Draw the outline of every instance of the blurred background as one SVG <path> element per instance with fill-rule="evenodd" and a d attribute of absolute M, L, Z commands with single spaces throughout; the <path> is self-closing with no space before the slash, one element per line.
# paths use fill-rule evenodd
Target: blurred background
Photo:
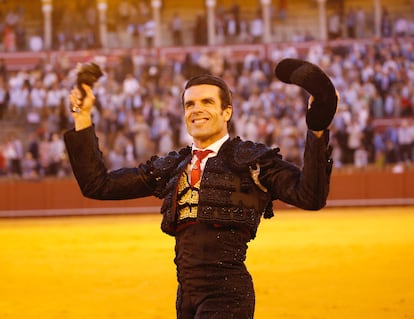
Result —
<path fill-rule="evenodd" d="M 158 211 L 159 202 L 155 199 L 103 203 L 82 198 L 71 171 L 62 139 L 62 134 L 73 126 L 69 110 L 68 96 L 75 80 L 77 64 L 95 61 L 106 73 L 95 86 L 96 102 L 94 121 L 102 150 L 109 169 L 137 165 L 154 154 L 164 154 L 172 149 L 178 149 L 190 141 L 183 126 L 180 99 L 184 82 L 195 73 L 207 72 L 223 77 L 234 92 L 234 113 L 231 134 L 280 148 L 285 159 L 301 165 L 306 130 L 305 117 L 308 95 L 298 87 L 281 83 L 274 77 L 273 70 L 279 60 L 289 57 L 305 59 L 317 64 L 326 71 L 334 83 L 341 97 L 338 112 L 330 129 L 334 166 L 328 206 L 413 205 L 414 198 L 414 0 L 290 0 L 197 0 L 193 1 L 129 0 L 56 1 L 50 0 L 20 1 L 0 0 L 0 216 L 62 215 L 125 212 Z"/>

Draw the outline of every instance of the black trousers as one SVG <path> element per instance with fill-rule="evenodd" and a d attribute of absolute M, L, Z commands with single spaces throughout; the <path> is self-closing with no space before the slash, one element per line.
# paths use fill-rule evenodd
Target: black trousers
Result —
<path fill-rule="evenodd" d="M 176 306 L 178 319 L 252 319 L 254 314 L 255 296 L 252 279 L 245 266 L 244 262 L 246 257 L 247 243 L 250 238 L 248 233 L 241 229 L 197 223 L 185 228 L 176 235 L 176 256 L 175 261 L 177 268 L 178 289 Z"/>

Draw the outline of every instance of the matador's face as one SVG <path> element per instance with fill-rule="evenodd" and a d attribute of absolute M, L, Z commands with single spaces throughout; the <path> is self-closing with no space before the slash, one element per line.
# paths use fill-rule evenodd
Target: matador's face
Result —
<path fill-rule="evenodd" d="M 232 111 L 232 106 L 230 105 L 223 109 L 221 104 L 221 100 L 219 94 L 219 87 L 207 84 L 198 85 L 192 86 L 185 91 L 183 96 L 184 108 L 184 116 L 186 125 L 188 132 L 193 138 L 194 143 L 198 148 L 203 148 L 213 143 L 223 137 L 228 133 L 227 124 L 231 117 Z"/>

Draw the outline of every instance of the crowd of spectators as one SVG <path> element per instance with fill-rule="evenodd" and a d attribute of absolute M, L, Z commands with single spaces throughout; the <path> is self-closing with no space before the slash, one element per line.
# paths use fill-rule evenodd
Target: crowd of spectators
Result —
<path fill-rule="evenodd" d="M 338 111 L 330 128 L 331 142 L 334 146 L 333 158 L 335 167 L 385 167 L 389 165 L 412 165 L 414 156 L 414 37 L 401 37 L 366 41 L 345 42 L 335 47 L 316 42 L 305 52 L 296 50 L 295 45 L 276 48 L 268 58 L 262 58 L 258 52 L 252 52 L 239 59 L 227 55 L 226 50 L 194 50 L 183 59 L 162 59 L 149 55 L 124 53 L 116 63 L 109 63 L 106 56 L 96 56 L 95 61 L 105 70 L 105 76 L 95 85 L 96 105 L 93 117 L 105 161 L 110 170 L 138 164 L 154 154 L 162 154 L 190 143 L 182 118 L 181 93 L 186 80 L 191 76 L 200 72 L 208 72 L 223 77 L 232 89 L 234 96 L 234 113 L 231 130 L 232 134 L 280 148 L 284 158 L 300 165 L 306 129 L 305 118 L 308 94 L 297 86 L 283 84 L 274 77 L 273 70 L 278 60 L 287 57 L 299 57 L 318 64 L 330 75 L 341 97 Z M 4 63 L 0 63 L 0 115 L 4 121 L 12 122 L 16 129 L 3 136 L 0 142 L 0 175 L 28 178 L 39 178 L 45 176 L 67 176 L 71 175 L 62 138 L 63 132 L 72 127 L 68 99 L 75 77 L 74 66 L 63 58 L 53 62 L 47 61 L 30 70 L 8 70 Z"/>
<path fill-rule="evenodd" d="M 54 5 L 52 12 L 52 37 L 51 50 L 72 50 L 95 49 L 102 47 L 99 31 L 99 15 L 95 2 L 80 1 L 68 6 Z M 146 0 L 134 1 L 122 0 L 108 6 L 106 21 L 107 38 L 106 43 L 110 48 L 153 47 L 156 27 L 150 2 Z M 234 0 L 228 5 L 217 4 L 215 11 L 215 44 L 261 43 L 265 32 L 261 5 L 246 8 L 240 5 L 240 1 Z M 18 4 L 13 8 L 4 12 L 0 7 L 0 51 L 12 52 L 29 50 L 40 51 L 45 48 L 42 29 L 44 25 L 40 22 L 34 23 L 29 21 L 23 4 Z M 205 9 L 201 8 L 199 12 L 185 17 L 179 9 L 167 15 L 162 14 L 162 33 L 161 46 L 207 45 L 207 18 Z M 374 12 L 362 6 L 348 6 L 344 8 L 337 3 L 338 10 L 328 10 L 327 23 L 328 39 L 365 39 L 375 35 Z M 280 0 L 269 6 L 271 25 L 272 41 L 302 42 L 318 39 L 320 34 L 315 34 L 316 28 L 295 22 L 298 18 L 288 1 Z M 385 5 L 381 13 L 380 32 L 381 37 L 414 35 L 414 17 L 409 14 L 392 14 Z M 407 10 L 413 10 L 414 4 L 407 4 Z M 39 15 L 41 10 L 39 2 Z"/>

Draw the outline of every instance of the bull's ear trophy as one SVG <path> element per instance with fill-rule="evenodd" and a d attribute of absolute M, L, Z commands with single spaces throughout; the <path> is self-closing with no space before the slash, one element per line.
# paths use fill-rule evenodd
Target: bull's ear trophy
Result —
<path fill-rule="evenodd" d="M 79 64 L 78 63 L 77 70 L 76 85 L 80 92 L 81 92 L 81 96 L 80 101 L 82 102 L 86 95 L 86 93 L 81 84 L 85 84 L 91 87 L 96 83 L 103 74 L 101 69 L 98 64 L 91 62 L 93 63 Z M 72 107 L 71 110 L 73 112 L 79 112 L 81 108 L 77 107 Z"/>
<path fill-rule="evenodd" d="M 295 84 L 306 90 L 313 97 L 311 100 L 310 107 L 307 111 L 306 118 L 306 122 L 309 129 L 316 131 L 320 131 L 328 128 L 336 112 L 339 98 L 335 88 L 332 82 L 325 72 L 321 68 L 316 65 L 304 60 L 289 58 L 280 61 L 275 69 L 275 76 L 281 81 L 288 84 Z"/>

